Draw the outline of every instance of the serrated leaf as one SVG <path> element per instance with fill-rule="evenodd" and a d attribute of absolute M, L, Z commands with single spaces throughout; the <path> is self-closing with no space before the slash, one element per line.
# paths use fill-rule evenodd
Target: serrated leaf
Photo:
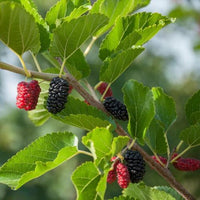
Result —
<path fill-rule="evenodd" d="M 133 183 L 129 184 L 128 188 L 126 188 L 123 192 L 123 196 L 128 197 L 137 198 L 135 199 L 142 200 L 159 200 L 163 199 L 168 200 L 177 200 L 169 194 L 163 191 L 158 190 L 152 187 L 149 187 L 143 184 L 144 183 L 136 184 L 131 184 Z"/>
<path fill-rule="evenodd" d="M 87 162 L 76 168 L 72 176 L 73 185 L 74 183 L 77 193 L 77 200 L 83 200 L 88 199 L 97 200 L 97 194 L 96 189 L 101 176 L 99 171 L 98 169 L 93 162 Z"/>
<path fill-rule="evenodd" d="M 92 106 L 87 105 L 85 102 L 81 101 L 70 96 L 68 96 L 68 100 L 66 104 L 65 105 L 65 109 L 64 109 L 59 113 L 55 115 L 52 115 L 52 117 L 65 123 L 82 128 L 87 130 L 91 130 L 97 127 L 106 127 L 110 125 L 110 123 L 113 123 L 111 118 L 109 117 L 104 113 L 96 108 Z"/>
<path fill-rule="evenodd" d="M 158 87 L 153 87 L 152 90 L 154 100 L 156 111 L 156 113 L 155 118 L 159 121 L 161 125 L 164 129 L 164 131 L 167 131 L 169 127 L 173 124 L 176 119 L 176 114 L 175 103 L 172 97 L 170 97 L 164 93 L 163 89 Z"/>
<path fill-rule="evenodd" d="M 103 65 L 101 69 L 100 76 L 100 80 L 109 83 L 111 83 L 115 81 L 130 65 L 137 56 L 143 52 L 144 48 L 142 47 L 132 47 L 134 48 L 130 48 L 119 53 L 113 58 L 109 58 L 105 60 Z"/>
<path fill-rule="evenodd" d="M 200 97 L 200 90 L 194 94 L 188 101 L 185 108 L 186 114 L 187 117 L 189 122 L 191 123 L 189 124 L 194 124 L 198 122 L 200 122 L 200 103 L 199 105 Z"/>
<path fill-rule="evenodd" d="M 32 143 L 24 149 L 20 151 L 5 163 L 0 169 L 0 182 L 7 185 L 16 190 L 29 181 L 38 177 L 51 170 L 55 168 L 73 156 L 77 154 L 78 150 L 77 151 L 78 140 L 76 136 L 71 133 L 67 132 L 57 133 L 48 134 L 44 136 L 39 138 Z"/>
<path fill-rule="evenodd" d="M 128 136 L 117 136 L 119 137 L 114 137 L 112 144 L 112 156 L 115 156 L 126 146 L 130 139 Z"/>
<path fill-rule="evenodd" d="M 160 190 L 160 191 L 164 191 L 169 194 L 177 200 L 184 200 L 184 199 L 177 191 L 170 187 L 166 186 L 154 186 L 154 188 Z"/>
<path fill-rule="evenodd" d="M 107 19 L 105 16 L 98 14 L 89 14 L 91 15 L 86 15 L 70 21 L 69 22 L 67 21 L 62 24 L 57 28 L 55 29 L 52 42 L 51 43 L 50 51 L 53 56 L 61 57 L 61 58 L 66 60 L 68 58 L 78 49 L 79 49 L 82 44 L 98 30 L 107 23 Z"/>
<path fill-rule="evenodd" d="M 165 136 L 165 132 L 163 128 L 160 124 L 159 121 L 154 118 L 151 122 L 145 138 L 145 141 L 151 149 L 154 152 L 158 154 L 163 154 L 167 152 L 167 145 Z"/>
<path fill-rule="evenodd" d="M 28 116 L 31 121 L 37 126 L 40 126 L 46 122 L 50 117 L 51 116 L 49 112 L 45 109 L 44 104 L 46 95 L 47 96 L 48 96 L 49 82 L 44 81 L 40 83 L 40 85 L 41 91 L 39 96 L 37 105 L 35 109 L 31 111 L 28 112 Z"/>
<path fill-rule="evenodd" d="M 155 114 L 155 110 L 154 106 L 153 97 L 151 90 L 149 88 L 134 80 L 130 80 L 125 83 L 125 84 L 123 88 L 124 98 L 124 102 L 127 108 L 129 116 L 128 130 L 130 135 L 134 138 L 136 137 L 142 141 L 143 141 L 144 138 L 151 121 L 153 118 Z"/>
<path fill-rule="evenodd" d="M 88 133 L 86 136 L 82 137 L 82 142 L 85 146 L 89 147 L 88 148 L 92 153 L 95 160 L 95 162 L 97 165 L 101 162 L 102 158 L 103 158 L 110 152 L 112 143 L 113 137 L 112 133 L 107 129 L 105 128 L 95 128 L 95 129 Z"/>
<path fill-rule="evenodd" d="M 93 13 L 100 13 L 106 15 L 109 19 L 109 23 L 98 31 L 96 34 L 98 36 L 106 32 L 115 22 L 117 18 L 121 17 L 126 16 L 130 13 L 142 7 L 147 5 L 150 1 L 151 0 L 138 1 L 140 0 L 134 1 L 136 0 L 125 0 L 121 1 L 115 0 L 98 0 L 94 5 L 90 12 Z"/>
<path fill-rule="evenodd" d="M 87 77 L 90 73 L 90 68 L 86 61 L 84 56 L 81 50 L 79 49 L 67 60 L 66 65 L 66 66 L 70 73 L 78 80 L 80 80 L 82 78 Z"/>
<path fill-rule="evenodd" d="M 188 128 L 187 128 L 180 133 L 180 139 L 184 141 L 187 145 L 192 146 L 196 146 L 200 145 L 200 124 L 198 123 L 199 124 L 192 125 Z"/>
<path fill-rule="evenodd" d="M 143 12 L 141 13 L 136 13 L 135 15 L 119 18 L 118 19 L 114 27 L 106 37 L 103 41 L 100 48 L 100 55 L 99 53 L 100 58 L 104 60 L 107 56 L 110 56 L 117 50 L 129 48 L 134 45 L 142 45 L 149 40 L 161 29 L 168 24 L 172 22 L 172 19 L 170 19 L 158 13 L 149 13 Z"/>
<path fill-rule="evenodd" d="M 25 52 L 29 50 L 30 50 L 34 53 L 38 52 L 40 48 L 40 37 L 39 30 L 36 24 L 34 19 L 30 14 L 26 12 L 22 6 L 16 3 L 15 3 L 4 2 L 0 3 L 0 13 L 1 17 L 0 24 L 0 38 L 3 42 L 20 56 Z"/>

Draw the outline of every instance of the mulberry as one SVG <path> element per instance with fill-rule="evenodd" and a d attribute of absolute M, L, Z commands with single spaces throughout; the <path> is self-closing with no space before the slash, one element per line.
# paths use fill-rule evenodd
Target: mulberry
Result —
<path fill-rule="evenodd" d="M 108 85 L 107 83 L 103 82 L 102 81 L 100 85 L 98 85 L 97 89 L 100 93 L 102 96 L 105 91 Z M 111 97 L 113 95 L 112 91 L 113 90 L 109 87 L 104 97 L 104 99 L 107 97 Z"/>
<path fill-rule="evenodd" d="M 126 165 L 122 163 L 118 163 L 116 167 L 116 171 L 117 175 L 118 183 L 121 188 L 127 188 L 130 182 L 130 177 L 128 169 Z"/>
<path fill-rule="evenodd" d="M 104 107 L 114 118 L 125 121 L 128 120 L 128 113 L 125 105 L 113 97 L 109 97 L 105 98 L 105 99 L 103 103 Z"/>
<path fill-rule="evenodd" d="M 145 163 L 141 154 L 137 151 L 128 150 L 125 152 L 124 159 L 125 163 L 128 169 L 130 175 L 130 179 L 132 183 L 137 183 L 142 180 L 145 173 Z"/>
<path fill-rule="evenodd" d="M 40 87 L 38 83 L 38 81 L 34 80 L 33 79 L 30 83 L 22 81 L 23 82 L 18 83 L 17 87 L 17 91 L 16 104 L 18 108 L 28 110 L 26 111 L 31 110 L 35 109 L 35 108 L 37 104 L 39 95 L 41 91 Z"/>
<path fill-rule="evenodd" d="M 121 161 L 115 159 L 118 157 L 112 157 L 111 160 L 111 162 L 114 162 L 113 167 L 113 169 L 109 171 L 107 178 L 107 182 L 111 184 L 112 183 L 117 179 L 116 168 L 117 164 Z"/>
<path fill-rule="evenodd" d="M 54 77 L 50 83 L 49 92 L 49 93 L 46 106 L 47 110 L 51 113 L 55 114 L 59 112 L 64 109 L 65 105 L 66 101 L 67 103 L 67 98 L 69 89 L 69 85 L 67 81 L 61 78 L 57 77 Z"/>

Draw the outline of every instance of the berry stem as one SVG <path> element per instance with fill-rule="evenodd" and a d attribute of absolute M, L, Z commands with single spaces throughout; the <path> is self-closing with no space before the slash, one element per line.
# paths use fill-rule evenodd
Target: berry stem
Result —
<path fill-rule="evenodd" d="M 105 96 L 108 90 L 111 85 L 111 83 L 109 83 L 106 88 L 102 96 L 101 97 L 101 103 L 104 99 L 104 95 Z"/>
<path fill-rule="evenodd" d="M 167 146 L 167 155 L 169 159 L 170 156 L 170 149 L 167 136 L 167 135 L 166 131 L 164 135 Z"/>
<path fill-rule="evenodd" d="M 179 151 L 180 148 L 183 143 L 183 140 L 181 140 L 177 146 L 176 149 L 176 151 Z"/>
<path fill-rule="evenodd" d="M 39 64 L 35 55 L 30 51 L 29 51 L 33 59 L 37 69 L 39 72 L 42 72 L 41 68 Z"/>
<path fill-rule="evenodd" d="M 59 75 L 60 79 L 62 77 L 62 73 L 63 73 L 66 61 L 66 58 L 65 58 L 62 63 Z"/>
<path fill-rule="evenodd" d="M 93 45 L 97 39 L 99 37 L 93 37 L 91 41 L 87 47 L 84 52 L 84 53 L 85 58 L 91 49 Z"/>
<path fill-rule="evenodd" d="M 27 68 L 23 59 L 22 56 L 21 56 L 17 54 L 16 54 L 18 57 L 21 63 L 25 73 L 26 77 L 29 77 L 27 78 L 31 77 L 31 73 L 30 72 Z"/>

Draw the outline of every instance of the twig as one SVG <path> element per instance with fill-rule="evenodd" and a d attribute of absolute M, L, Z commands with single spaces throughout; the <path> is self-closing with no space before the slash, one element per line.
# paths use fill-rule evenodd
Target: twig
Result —
<path fill-rule="evenodd" d="M 134 143 L 133 148 L 141 153 L 141 154 L 145 160 L 149 165 L 152 168 L 160 174 L 177 192 L 183 197 L 187 200 L 195 200 L 195 199 L 180 183 L 176 181 L 174 177 L 168 169 L 164 168 L 159 164 L 152 159 L 137 143 Z M 86 98 L 88 102 L 92 105 L 105 112 L 107 112 L 106 111 L 101 103 L 97 101 L 82 87 L 76 79 L 69 74 L 65 75 L 62 75 L 62 77 L 67 79 L 85 100 Z M 42 72 L 29 71 L 29 72 L 32 78 L 33 77 L 50 81 L 52 78 L 58 76 L 58 74 L 40 73 Z M 1 62 L 0 63 L 0 69 L 8 70 L 9 71 L 20 74 L 25 75 L 26 75 L 25 71 L 21 68 L 17 67 Z M 129 136 L 123 128 L 118 124 L 117 125 L 116 132 L 120 135 L 125 136 Z M 129 142 L 132 142 L 131 138 Z"/>

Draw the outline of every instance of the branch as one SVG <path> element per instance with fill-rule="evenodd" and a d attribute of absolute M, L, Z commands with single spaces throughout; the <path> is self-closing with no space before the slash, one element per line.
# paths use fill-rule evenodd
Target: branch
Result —
<path fill-rule="evenodd" d="M 176 181 L 174 177 L 168 169 L 161 166 L 150 157 L 137 143 L 134 143 L 134 144 L 133 148 L 141 153 L 141 154 L 145 160 L 149 165 L 152 168 L 160 174 L 177 192 L 183 197 L 187 200 L 195 200 L 195 199 L 180 183 Z M 83 98 L 87 100 L 90 104 L 107 113 L 102 104 L 98 101 L 93 98 L 80 84 L 72 75 L 68 74 L 62 76 L 62 78 L 67 79 L 70 84 L 76 89 Z M 37 78 L 49 81 L 54 77 L 58 76 L 58 74 L 54 74 L 38 72 L 29 70 L 31 77 Z M 1 62 L 0 63 L 0 69 L 7 70 L 16 73 L 24 75 L 26 75 L 25 71 L 21 68 L 14 66 Z M 117 125 L 116 131 L 119 135 L 128 136 L 126 132 L 120 125 L 116 123 Z"/>

